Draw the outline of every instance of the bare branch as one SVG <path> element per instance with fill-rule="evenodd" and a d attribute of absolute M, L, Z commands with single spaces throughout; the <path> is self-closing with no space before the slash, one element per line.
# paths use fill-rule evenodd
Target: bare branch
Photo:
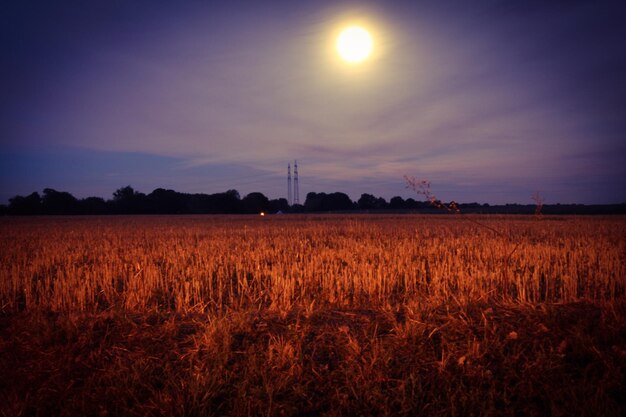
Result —
<path fill-rule="evenodd" d="M 540 216 L 542 215 L 542 211 L 545 201 L 545 199 L 538 190 L 531 195 L 531 199 L 535 202 L 536 205 L 535 210 L 535 216 L 541 217 Z"/>

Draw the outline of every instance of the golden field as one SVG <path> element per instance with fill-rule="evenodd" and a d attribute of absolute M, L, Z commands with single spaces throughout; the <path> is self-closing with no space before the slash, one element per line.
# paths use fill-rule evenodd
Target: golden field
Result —
<path fill-rule="evenodd" d="M 558 217 L 443 215 L 277 215 L 273 216 L 156 216 L 0 218 L 0 366 L 6 370 L 0 377 L 1 415 L 552 415 L 619 415 L 625 410 L 626 310 L 626 219 L 622 217 Z"/>

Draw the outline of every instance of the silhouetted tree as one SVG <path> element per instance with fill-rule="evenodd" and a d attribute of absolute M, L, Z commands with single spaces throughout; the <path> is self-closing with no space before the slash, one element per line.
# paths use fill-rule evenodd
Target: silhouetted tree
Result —
<path fill-rule="evenodd" d="M 366 193 L 362 194 L 357 203 L 358 208 L 362 210 L 377 210 L 384 209 L 388 208 L 388 204 L 384 198 L 380 197 L 376 197 L 370 194 Z"/>
<path fill-rule="evenodd" d="M 110 212 L 110 208 L 106 201 L 102 198 L 98 197 L 89 197 L 79 201 L 80 212 L 84 214 L 106 214 Z"/>
<path fill-rule="evenodd" d="M 412 198 L 407 198 L 404 203 L 405 208 L 408 209 L 413 209 L 417 208 L 415 206 L 416 200 Z"/>
<path fill-rule="evenodd" d="M 327 211 L 332 211 L 351 210 L 355 208 L 354 204 L 347 194 L 340 192 L 335 192 L 325 196 L 322 201 L 322 210 Z"/>
<path fill-rule="evenodd" d="M 241 200 L 240 194 L 237 190 L 233 189 L 230 189 L 224 193 L 237 200 Z"/>
<path fill-rule="evenodd" d="M 321 206 L 322 200 L 326 193 L 309 192 L 306 197 L 304 205 L 304 209 L 307 211 L 321 211 Z"/>
<path fill-rule="evenodd" d="M 176 214 L 185 212 L 186 200 L 186 195 L 177 192 L 173 190 L 158 188 L 146 196 L 148 211 L 152 213 L 165 214 Z"/>
<path fill-rule="evenodd" d="M 307 194 L 305 204 L 288 206 L 284 198 L 270 200 L 260 192 L 252 192 L 242 199 L 236 189 L 214 194 L 189 194 L 158 188 L 148 195 L 135 191 L 130 185 L 116 190 L 113 194 L 113 200 L 106 201 L 98 197 L 91 197 L 79 200 L 69 193 L 47 188 L 43 190 L 43 199 L 37 191 L 25 197 L 18 195 L 10 199 L 8 207 L 0 205 L 0 214 L 17 215 L 62 214 L 131 214 L 154 213 L 257 213 L 261 211 L 275 212 L 280 211 L 294 213 L 361 209 L 374 210 L 386 208 L 416 210 L 426 213 L 441 212 L 431 204 L 445 204 L 435 199 L 426 201 L 416 201 L 411 198 L 405 200 L 397 196 L 392 198 L 389 204 L 381 197 L 375 197 L 370 194 L 362 194 L 358 203 L 353 203 L 345 193 L 337 192 L 328 194 L 311 192 Z M 626 214 L 626 204 L 600 205 L 561 204 L 545 205 L 543 212 L 547 214 Z M 491 206 L 487 204 L 472 203 L 458 204 L 451 202 L 446 207 L 457 207 L 467 213 L 489 213 L 532 214 L 536 208 L 532 205 L 508 204 Z"/>
<path fill-rule="evenodd" d="M 404 209 L 405 207 L 405 202 L 403 198 L 399 196 L 394 196 L 396 197 L 392 197 L 389 203 L 389 207 L 392 209 Z"/>
<path fill-rule="evenodd" d="M 344 193 L 339 192 L 331 193 L 332 194 L 310 192 L 307 195 L 304 206 L 305 210 L 310 212 L 321 211 L 338 211 L 354 209 L 354 203 L 350 200 L 349 196 Z"/>
<path fill-rule="evenodd" d="M 217 214 L 220 213 L 224 214 L 229 213 L 239 213 L 241 210 L 241 201 L 239 198 L 239 193 L 235 190 L 230 190 L 226 192 L 207 195 L 208 194 L 200 194 L 184 195 L 186 198 L 186 212 L 191 213 Z"/>
<path fill-rule="evenodd" d="M 67 192 L 60 192 L 50 188 L 46 188 L 43 190 L 42 209 L 45 214 L 53 214 L 57 215 L 64 214 L 77 214 L 79 211 L 79 207 L 78 200 L 71 194 Z"/>
<path fill-rule="evenodd" d="M 212 206 L 212 196 L 205 194 L 192 194 L 188 195 L 186 207 L 186 212 L 194 214 L 201 214 L 212 213 L 216 212 Z"/>
<path fill-rule="evenodd" d="M 130 200 L 134 197 L 135 191 L 129 184 L 128 186 L 117 189 L 113 194 L 114 201 L 118 201 Z"/>
<path fill-rule="evenodd" d="M 256 213 L 268 211 L 269 200 L 266 196 L 259 192 L 254 192 L 245 196 L 241 201 L 244 213 Z"/>
<path fill-rule="evenodd" d="M 370 194 L 365 193 L 361 195 L 361 196 L 357 202 L 358 206 L 359 209 L 364 210 L 370 210 L 376 208 L 376 197 Z"/>
<path fill-rule="evenodd" d="M 268 210 L 268 211 L 272 213 L 281 212 L 285 212 L 289 211 L 289 207 L 287 199 L 283 198 L 279 198 L 281 199 L 273 199 L 269 201 Z"/>
<path fill-rule="evenodd" d="M 34 192 L 29 195 L 25 197 L 18 195 L 14 197 L 9 199 L 9 213 L 11 214 L 32 215 L 41 214 L 42 209 L 41 205 L 41 198 L 38 192 Z"/>
<path fill-rule="evenodd" d="M 292 204 L 289 208 L 289 212 L 294 213 L 303 213 L 307 210 L 305 210 L 305 206 L 301 204 Z"/>
<path fill-rule="evenodd" d="M 306 197 L 305 202 L 303 206 L 305 211 L 309 212 L 322 211 L 322 200 L 327 194 L 323 192 L 318 193 L 314 192 L 309 192 Z"/>
<path fill-rule="evenodd" d="M 116 190 L 113 194 L 114 200 L 114 205 L 117 212 L 122 213 L 134 214 L 146 212 L 146 198 L 145 194 L 136 191 L 129 185 Z"/>
<path fill-rule="evenodd" d="M 431 207 L 430 203 L 426 201 L 416 201 L 416 200 L 412 198 L 407 198 L 404 203 L 405 209 L 416 210 L 422 210 L 433 211 L 433 207 Z"/>
<path fill-rule="evenodd" d="M 239 213 L 242 209 L 242 201 L 239 192 L 236 190 L 232 189 L 225 192 L 213 194 L 211 195 L 213 207 L 214 212 L 219 213 Z"/>

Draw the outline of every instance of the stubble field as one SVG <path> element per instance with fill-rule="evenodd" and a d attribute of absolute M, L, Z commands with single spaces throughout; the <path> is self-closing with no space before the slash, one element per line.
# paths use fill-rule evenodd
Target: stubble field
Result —
<path fill-rule="evenodd" d="M 5 415 L 204 415 L 409 415 L 413 416 L 550 415 L 623 415 L 626 410 L 626 225 L 625 217 L 562 217 L 439 215 L 278 215 L 274 216 L 172 216 L 0 218 L 0 414 Z"/>

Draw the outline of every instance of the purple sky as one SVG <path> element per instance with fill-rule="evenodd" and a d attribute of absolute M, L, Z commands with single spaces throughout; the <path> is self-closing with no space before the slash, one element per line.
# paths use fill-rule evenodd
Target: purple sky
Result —
<path fill-rule="evenodd" d="M 539 190 L 548 203 L 626 203 L 626 6 L 621 2 L 556 1 L 419 1 L 341 2 L 334 1 L 216 2 L 103 1 L 47 2 L 8 0 L 0 4 L 0 204 L 13 196 L 52 187 L 82 197 L 94 195 L 110 198 L 113 190 L 129 184 L 146 193 L 160 186 L 179 191 L 213 193 L 235 188 L 243 195 L 258 190 L 271 198 L 286 197 L 286 166 L 295 159 L 299 161 L 301 202 L 308 192 L 346 192 L 355 200 L 363 193 L 420 198 L 404 188 L 403 174 L 430 180 L 437 197 L 465 202 L 532 203 L 531 194 Z M 332 46 L 339 27 L 356 20 L 365 23 L 374 38 L 375 56 L 360 66 L 346 66 L 337 57 Z"/>

